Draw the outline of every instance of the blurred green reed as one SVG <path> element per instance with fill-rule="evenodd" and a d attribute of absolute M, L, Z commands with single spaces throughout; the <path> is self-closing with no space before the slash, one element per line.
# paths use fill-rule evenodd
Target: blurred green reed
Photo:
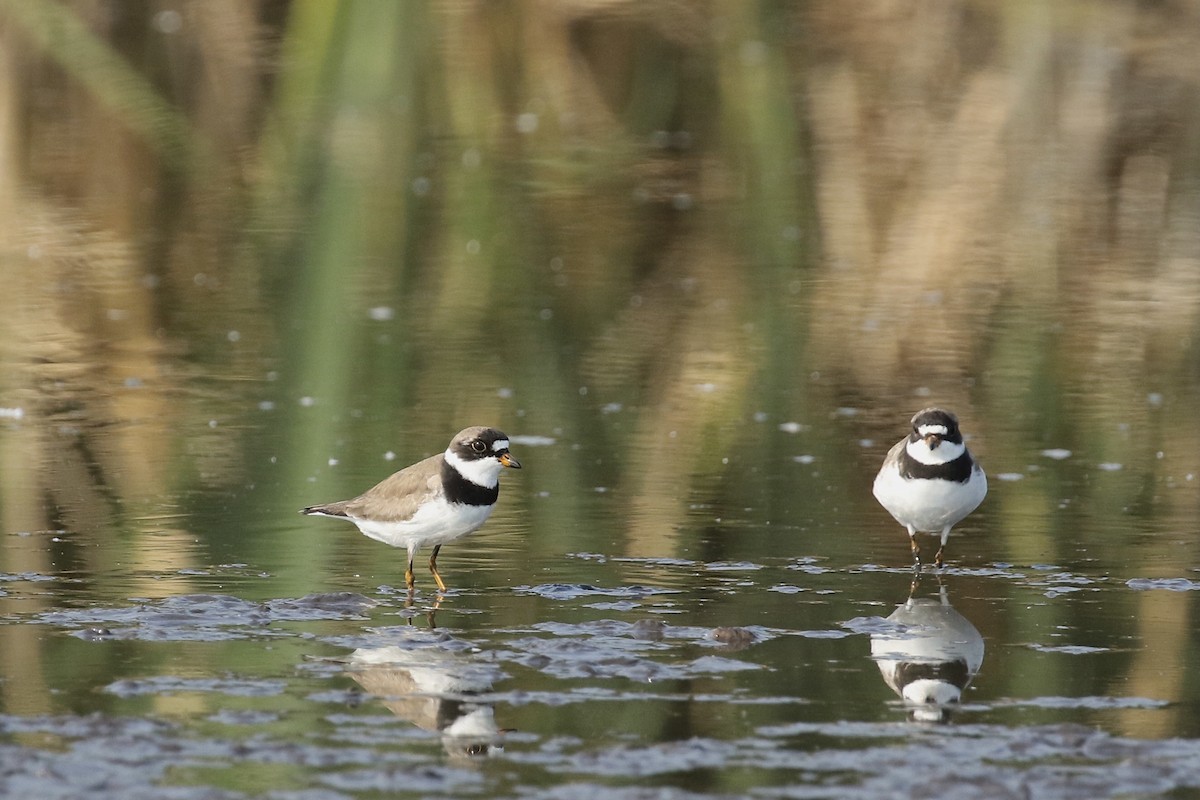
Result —
<path fill-rule="evenodd" d="M 738 553 L 736 536 L 685 542 L 693 507 L 754 499 L 757 518 L 783 523 L 805 512 L 824 485 L 829 509 L 861 509 L 876 461 L 916 407 L 935 401 L 958 409 L 989 471 L 1023 473 L 1042 448 L 1070 448 L 1079 458 L 1047 480 L 1009 482 L 980 511 L 980 524 L 1017 563 L 1066 557 L 1087 520 L 1128 515 L 1129 538 L 1096 545 L 1123 553 L 1146 523 L 1194 525 L 1195 493 L 1172 488 L 1196 467 L 1200 266 L 1195 4 L 866 3 L 851 10 L 841 3 L 377 3 L 310 1 L 289 3 L 0 4 L 3 187 L 8 298 L 5 388 L 30 405 L 24 432 L 0 443 L 9 452 L 60 453 L 64 385 L 86 455 L 38 460 L 30 487 L 4 497 L 5 515 L 27 527 L 114 516 L 132 527 L 163 495 L 180 494 L 187 514 L 211 516 L 213 496 L 248 514 L 276 515 L 359 490 L 389 469 L 435 451 L 458 426 L 483 421 L 581 446 L 541 449 L 529 464 L 549 502 L 530 504 L 515 480 L 505 495 L 540 533 L 522 547 L 666 556 L 693 544 L 714 560 Z M 582 486 L 615 488 L 629 497 L 622 541 L 590 541 Z M 843 512 L 828 511 L 828 530 L 771 540 L 772 556 L 844 552 Z M 1196 544 L 1146 544 L 1138 564 L 1192 565 Z M 800 491 L 785 468 L 799 446 L 816 455 L 824 472 Z M 266 451 L 278 458 L 268 499 L 240 491 Z M 131 562 L 143 557 L 137 536 L 71 557 Z M 334 533 L 297 522 L 287 546 L 324 553 Z M 77 514 L 42 507 L 46 495 L 91 498 Z M 223 426 L 250 413 L 255 399 L 275 404 L 263 423 Z M 290 579 L 300 593 L 326 569 L 317 558 Z M 1093 464 L 1121 462 L 1111 480 L 1095 481 Z M 139 400 L 115 388 L 133 377 L 146 383 Z M 251 553 L 270 554 L 278 536 L 244 543 Z M 805 439 L 779 433 L 787 420 L 810 426 Z M 46 289 L 57 281 L 74 287 L 69 300 Z"/>

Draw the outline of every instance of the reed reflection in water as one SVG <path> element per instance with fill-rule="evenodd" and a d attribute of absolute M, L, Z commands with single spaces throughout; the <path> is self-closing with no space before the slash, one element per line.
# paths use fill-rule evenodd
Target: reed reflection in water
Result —
<path fill-rule="evenodd" d="M 1108 589 L 1104 616 L 1082 603 L 1041 602 L 1008 612 L 1038 576 L 1004 577 L 993 607 L 968 594 L 963 614 L 990 640 L 1026 644 L 1056 625 L 1138 645 L 1089 677 L 1070 667 L 1039 671 L 1041 651 L 1005 652 L 991 695 L 1054 694 L 1072 680 L 1123 687 L 1132 696 L 1181 701 L 1194 683 L 1189 592 L 1122 590 L 1124 579 L 1187 575 L 1198 559 L 1194 527 L 1200 515 L 1200 235 L 1195 4 L 827 3 L 642 3 L 0 3 L 0 496 L 0 573 L 52 577 L 2 596 L 11 614 L 231 589 L 260 599 L 386 585 L 395 577 L 371 543 L 295 521 L 294 508 L 316 496 L 342 497 L 436 451 L 468 420 L 482 420 L 536 443 L 477 549 L 458 555 L 464 595 L 451 599 L 501 628 L 542 623 L 561 600 L 511 592 L 511 587 L 637 582 L 678 590 L 695 627 L 780 625 L 816 632 L 862 612 L 852 570 L 907 561 L 906 541 L 869 497 L 869 482 L 896 430 L 919 407 L 943 403 L 973 421 L 971 447 L 997 479 L 985 504 L 956 531 L 955 569 L 1059 566 L 1071 580 Z M 69 702 L 94 707 L 94 690 L 137 662 L 23 625 L 0 625 L 6 710 L 50 714 Z M 1195 735 L 1185 702 L 1171 709 L 1119 708 L 1105 722 L 1135 736 Z M 160 656 L 212 671 L 261 657 L 217 645 Z M 585 611 L 619 614 L 642 599 L 618 594 Z M 760 680 L 764 697 L 790 692 L 786 669 Z M 808 675 L 816 698 L 842 679 Z M 677 720 L 661 708 L 647 728 Z M 788 569 L 775 585 L 754 577 Z"/>

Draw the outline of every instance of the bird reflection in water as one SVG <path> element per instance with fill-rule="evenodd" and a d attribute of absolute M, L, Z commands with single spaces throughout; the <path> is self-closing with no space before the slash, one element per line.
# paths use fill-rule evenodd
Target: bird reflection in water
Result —
<path fill-rule="evenodd" d="M 878 665 L 885 681 L 903 700 L 914 720 L 926 722 L 947 722 L 952 709 L 959 705 L 963 692 L 977 673 L 983 661 L 984 640 L 975 626 L 951 606 L 945 586 L 939 580 L 937 596 L 916 597 L 920 579 L 912 582 L 909 599 L 886 619 L 894 626 L 890 631 L 871 634 L 871 655 Z"/>
<path fill-rule="evenodd" d="M 485 665 L 476 664 L 447 650 L 432 648 L 411 649 L 394 646 L 355 649 L 347 659 L 347 673 L 367 692 L 381 699 L 382 704 L 397 716 L 427 731 L 439 734 L 446 752 L 453 757 L 481 757 L 503 749 L 502 737 L 506 730 L 497 726 L 491 704 L 480 697 L 491 690 L 494 677 Z"/>

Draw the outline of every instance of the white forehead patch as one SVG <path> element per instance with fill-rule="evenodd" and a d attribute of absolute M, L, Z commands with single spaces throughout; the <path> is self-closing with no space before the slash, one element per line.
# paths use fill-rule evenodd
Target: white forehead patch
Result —
<path fill-rule="evenodd" d="M 918 427 L 917 432 L 923 437 L 933 434 L 944 436 L 948 434 L 948 429 L 945 425 L 937 424 L 926 424 Z"/>
<path fill-rule="evenodd" d="M 510 443 L 508 439 L 499 439 L 494 442 L 492 446 L 493 452 L 501 452 L 509 449 Z"/>

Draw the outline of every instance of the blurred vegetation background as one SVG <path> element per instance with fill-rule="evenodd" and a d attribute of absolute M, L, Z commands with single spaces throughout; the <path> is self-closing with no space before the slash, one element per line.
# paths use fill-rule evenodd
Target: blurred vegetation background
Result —
<path fill-rule="evenodd" d="M 1073 451 L 1046 479 L 1005 482 L 978 515 L 998 558 L 1024 563 L 1077 556 L 1080 530 L 1120 515 L 1118 533 L 1094 544 L 1116 563 L 1137 543 L 1133 569 L 1155 574 L 1196 563 L 1196 537 L 1147 537 L 1150 530 L 1194 531 L 1200 511 L 1200 134 L 1200 5 L 1194 2 L 808 2 L 539 0 L 436 2 L 0 1 L 0 401 L 0 518 L 5 532 L 71 531 L 49 549 L 29 537 L 5 537 L 0 570 L 135 575 L 121 590 L 167 595 L 187 582 L 135 579 L 210 557 L 267 558 L 283 539 L 298 552 L 321 552 L 329 531 L 283 518 L 300 505 L 354 493 L 389 469 L 440 449 L 453 430 L 480 421 L 566 445 L 540 448 L 497 517 L 539 533 L 521 548 L 674 556 L 696 507 L 725 509 L 728 520 L 780 524 L 817 515 L 818 533 L 771 539 L 771 555 L 847 552 L 845 531 L 870 526 L 902 556 L 907 544 L 869 499 L 870 476 L 912 412 L 934 401 L 956 409 L 990 473 L 1021 476 L 1047 447 Z M 589 540 L 594 486 L 622 492 L 619 540 Z M 1153 619 L 1188 618 L 1188 598 L 1141 593 Z M 702 535 L 706 558 L 738 555 L 738 538 Z M 291 574 L 299 590 L 329 566 L 314 558 Z M 800 452 L 819 461 L 819 477 L 792 462 Z M 1163 646 L 1184 655 L 1177 635 L 1161 631 Z M 245 537 L 252 523 L 280 533 Z"/>

